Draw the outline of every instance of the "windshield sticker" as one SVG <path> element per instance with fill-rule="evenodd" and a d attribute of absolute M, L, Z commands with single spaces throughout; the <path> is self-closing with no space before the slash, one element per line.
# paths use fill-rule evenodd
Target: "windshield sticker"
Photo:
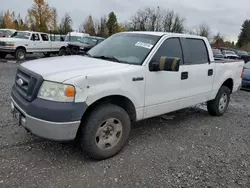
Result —
<path fill-rule="evenodd" d="M 140 42 L 139 41 L 134 45 L 137 46 L 145 48 L 150 49 L 154 46 L 148 43 Z"/>

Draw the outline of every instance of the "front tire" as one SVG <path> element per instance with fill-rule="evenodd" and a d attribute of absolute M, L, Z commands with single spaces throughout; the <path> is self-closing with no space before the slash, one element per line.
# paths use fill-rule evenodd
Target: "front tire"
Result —
<path fill-rule="evenodd" d="M 14 56 L 17 61 L 24 61 L 26 58 L 26 51 L 24 49 L 20 48 L 16 50 L 15 55 L 16 56 Z"/>
<path fill-rule="evenodd" d="M 222 86 L 218 92 L 216 98 L 213 100 L 207 102 L 207 108 L 210 115 L 215 116 L 222 116 L 226 111 L 228 107 L 230 100 L 230 89 L 228 87 L 224 86 Z"/>
<path fill-rule="evenodd" d="M 131 127 L 131 122 L 129 117 L 126 111 L 120 107 L 112 104 L 107 104 L 100 106 L 93 110 L 86 121 L 81 128 L 81 136 L 80 140 L 83 150 L 92 158 L 97 160 L 101 160 L 109 158 L 115 155 L 120 151 L 121 151 L 125 144 L 129 136 L 130 131 Z"/>

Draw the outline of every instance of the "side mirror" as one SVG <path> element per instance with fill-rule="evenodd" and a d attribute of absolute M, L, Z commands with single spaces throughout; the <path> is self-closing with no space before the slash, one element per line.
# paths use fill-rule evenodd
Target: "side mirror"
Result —
<path fill-rule="evenodd" d="M 160 61 L 158 62 L 153 62 L 155 61 L 150 62 L 149 66 L 149 70 L 152 71 L 165 71 L 178 72 L 179 70 L 180 62 L 180 58 L 172 57 L 161 56 Z"/>

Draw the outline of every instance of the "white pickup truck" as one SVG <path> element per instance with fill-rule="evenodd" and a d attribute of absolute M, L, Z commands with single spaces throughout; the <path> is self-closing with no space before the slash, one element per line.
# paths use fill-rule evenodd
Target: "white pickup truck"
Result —
<path fill-rule="evenodd" d="M 45 33 L 34 32 L 28 31 L 17 31 L 9 38 L 0 38 L 0 58 L 5 58 L 7 54 L 10 54 L 14 56 L 16 60 L 21 61 L 25 60 L 26 56 L 26 54 L 39 53 L 44 53 L 45 56 L 50 56 L 51 53 L 55 54 L 64 55 L 66 52 L 67 42 L 54 41 L 50 41 L 50 39 L 49 34 Z"/>
<path fill-rule="evenodd" d="M 18 119 L 20 124 L 27 130 L 40 137 L 58 141 L 67 141 L 76 139 L 84 149 L 86 153 L 95 159 L 105 159 L 117 154 L 123 147 L 128 139 L 132 122 L 160 115 L 188 107 L 200 103 L 207 102 L 208 112 L 214 116 L 221 116 L 226 112 L 229 102 L 231 93 L 237 91 L 241 85 L 244 62 L 239 60 L 214 61 L 212 50 L 207 39 L 202 37 L 182 34 L 151 32 L 124 32 L 112 36 L 90 50 L 87 56 L 67 56 L 36 60 L 24 63 L 18 68 L 11 96 L 11 109 Z"/>

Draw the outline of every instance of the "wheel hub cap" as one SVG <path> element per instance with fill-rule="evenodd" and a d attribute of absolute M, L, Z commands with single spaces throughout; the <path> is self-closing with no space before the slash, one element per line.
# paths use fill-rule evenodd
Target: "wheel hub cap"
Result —
<path fill-rule="evenodd" d="M 221 97 L 219 103 L 219 109 L 220 111 L 224 111 L 227 105 L 228 99 L 227 95 L 226 94 L 225 92 Z"/>
<path fill-rule="evenodd" d="M 105 150 L 110 149 L 117 145 L 117 144 L 120 140 L 122 136 L 122 124 L 118 119 L 114 118 L 110 118 L 101 123 L 97 131 L 95 140 L 97 145 L 100 149 Z"/>
<path fill-rule="evenodd" d="M 24 58 L 24 54 L 21 52 L 19 52 L 18 55 L 19 59 L 23 59 Z"/>

